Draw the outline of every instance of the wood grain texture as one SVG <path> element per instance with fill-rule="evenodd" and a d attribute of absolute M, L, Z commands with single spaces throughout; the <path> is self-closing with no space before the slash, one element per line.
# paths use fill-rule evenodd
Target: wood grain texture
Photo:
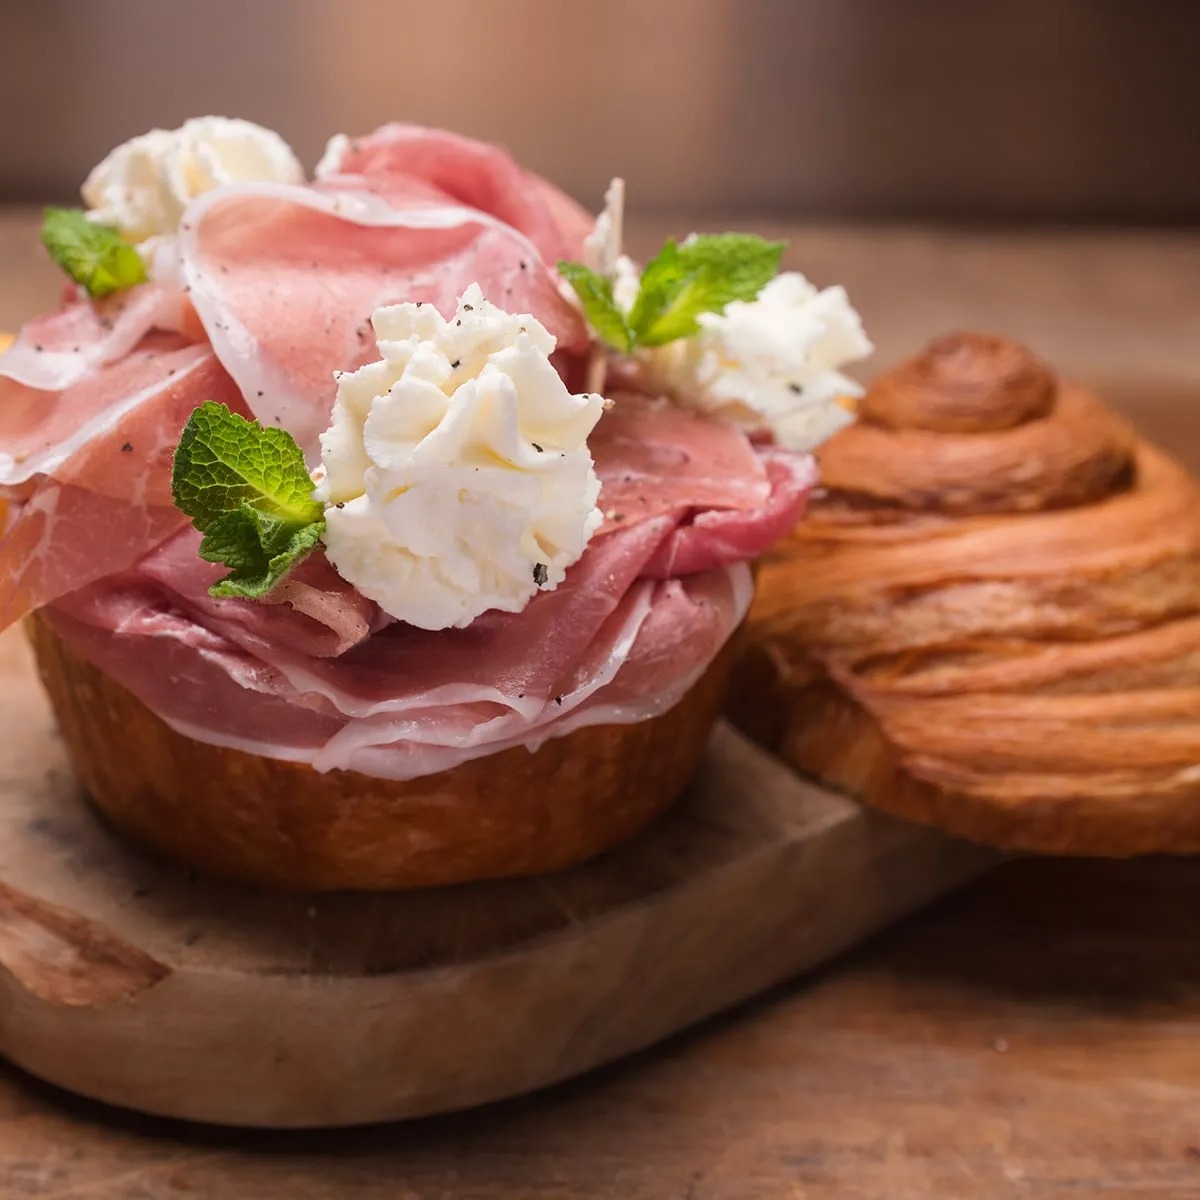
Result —
<path fill-rule="evenodd" d="M 1200 903 L 1200 861 L 1092 863 L 1048 860 L 1009 863 L 835 965 L 624 1064 L 531 1098 L 448 1118 L 330 1134 L 235 1134 L 124 1115 L 48 1090 L 9 1068 L 0 1073 L 0 1195 L 63 1200 L 560 1200 L 1063 1200 L 1100 1196 L 1132 1200 L 1195 1200 L 1200 1188 L 1200 947 L 1194 930 Z M 773 227 L 793 236 L 791 260 L 820 282 L 845 281 L 866 315 L 884 364 L 951 327 L 994 328 L 1023 340 L 1135 416 L 1142 430 L 1200 469 L 1200 235 L 1183 233 L 1005 233 Z M 0 327 L 54 295 L 56 283 L 29 239 L 32 221 L 0 215 Z M 636 235 L 644 248 L 679 222 L 642 222 Z"/>

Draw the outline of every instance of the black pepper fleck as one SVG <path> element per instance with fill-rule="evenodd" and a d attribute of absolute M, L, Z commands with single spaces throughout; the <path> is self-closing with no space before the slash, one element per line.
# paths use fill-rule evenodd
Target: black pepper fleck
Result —
<path fill-rule="evenodd" d="M 537 587 L 542 588 L 548 581 L 548 568 L 546 564 L 538 562 L 533 565 L 533 579 Z"/>
<path fill-rule="evenodd" d="M 803 393 L 803 387 L 798 383 L 793 381 L 788 383 L 788 388 L 793 394 L 800 395 Z"/>
<path fill-rule="evenodd" d="M 450 365 L 452 369 L 457 369 L 461 364 L 461 359 L 455 359 Z"/>
<path fill-rule="evenodd" d="M 128 453 L 133 451 L 133 444 L 127 441 L 121 447 L 121 451 L 124 453 Z"/>
<path fill-rule="evenodd" d="M 540 453 L 544 453 L 543 447 L 539 444 L 533 441 L 532 445 L 535 450 Z"/>
<path fill-rule="evenodd" d="M 554 697 L 554 701 L 556 705 L 561 706 L 563 702 L 563 697 L 560 695 Z"/>
<path fill-rule="evenodd" d="M 345 502 L 336 502 L 335 507 L 340 510 L 345 508 Z"/>
<path fill-rule="evenodd" d="M 474 311 L 473 306 L 470 304 L 463 304 L 463 311 Z"/>

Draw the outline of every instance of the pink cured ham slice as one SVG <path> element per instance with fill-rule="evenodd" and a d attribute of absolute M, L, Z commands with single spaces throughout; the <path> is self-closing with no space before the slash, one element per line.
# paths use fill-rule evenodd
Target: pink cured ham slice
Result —
<path fill-rule="evenodd" d="M 642 579 L 619 596 L 605 617 L 590 627 L 588 642 L 571 666 L 554 678 L 528 651 L 529 636 L 541 627 L 526 612 L 510 617 L 507 634 L 519 637 L 543 679 L 538 690 L 554 694 L 534 705 L 497 705 L 492 688 L 464 685 L 450 667 L 430 658 L 410 667 L 413 695 L 406 709 L 385 702 L 366 715 L 350 716 L 337 710 L 327 693 L 298 691 L 284 672 L 231 640 L 180 613 L 167 593 L 134 574 L 80 591 L 45 611 L 45 616 L 64 638 L 183 733 L 204 741 L 313 765 L 320 770 L 353 769 L 396 781 L 429 774 L 511 746 L 531 746 L 586 724 L 641 721 L 674 705 L 704 669 L 743 617 L 751 592 L 748 567 L 741 565 L 662 584 Z M 332 663 L 348 693 L 355 689 L 351 676 L 363 665 L 343 658 Z"/>
<path fill-rule="evenodd" d="M 351 721 L 311 762 L 319 770 L 347 767 L 386 778 L 409 778 L 450 767 L 462 761 L 522 745 L 533 751 L 549 740 L 589 725 L 638 723 L 667 711 L 682 699 L 732 635 L 747 610 L 754 591 L 748 566 L 740 564 L 666 582 L 639 581 L 621 602 L 562 691 L 531 720 L 521 720 L 516 712 L 486 720 L 469 709 L 448 724 L 440 713 L 413 713 L 398 722 L 378 719 Z"/>
<path fill-rule="evenodd" d="M 769 486 L 769 495 L 759 508 L 750 510 L 712 508 L 695 514 L 692 519 L 678 526 L 642 570 L 647 577 L 667 579 L 705 570 L 714 563 L 726 564 L 754 559 L 785 537 L 800 519 L 817 475 L 815 461 L 809 456 L 780 451 L 762 454 Z"/>
<path fill-rule="evenodd" d="M 740 429 L 655 399 L 625 393 L 601 420 L 589 441 L 601 482 L 602 532 L 670 513 L 676 526 L 643 568 L 644 576 L 665 579 L 755 558 L 784 536 L 800 518 L 817 472 L 812 457 L 769 447 L 757 449 Z"/>
<path fill-rule="evenodd" d="M 302 567 L 301 580 L 317 603 L 305 611 L 289 602 L 270 604 L 211 600 L 205 589 L 221 571 L 197 559 L 195 531 L 183 530 L 126 574 L 65 597 L 48 612 L 62 633 L 179 730 L 201 740 L 309 763 L 318 769 L 351 768 L 388 778 L 406 779 L 514 745 L 535 746 L 587 723 L 645 720 L 675 703 L 709 663 L 744 614 L 752 590 L 745 561 L 797 518 L 812 476 L 811 459 L 778 451 L 756 451 L 738 430 L 660 405 L 628 400 L 604 415 L 597 441 L 597 464 L 625 500 L 638 488 L 638 520 L 610 522 L 555 591 L 541 594 L 520 614 L 488 613 L 464 630 L 429 632 L 382 620 L 316 557 Z M 162 663 L 170 663 L 175 686 L 165 684 Z"/>
<path fill-rule="evenodd" d="M 580 258 L 583 240 L 594 227 L 594 218 L 558 188 L 521 167 L 501 148 L 457 134 L 404 123 L 390 123 L 365 136 L 351 139 L 342 134 L 332 139 L 316 171 L 318 179 L 354 175 L 370 179 L 405 179 L 423 183 L 457 202 L 493 215 L 529 238 L 547 262 Z"/>
<path fill-rule="evenodd" d="M 165 597 L 132 577 L 115 576 L 101 584 L 84 589 L 43 610 L 42 615 L 61 636 L 105 672 L 126 685 L 166 721 L 201 741 L 253 750 L 292 761 L 305 761 L 317 746 L 335 735 L 343 723 L 336 714 L 302 702 L 267 665 L 241 650 L 235 644 L 173 610 Z M 145 665 L 134 680 L 132 666 L 138 659 Z"/>
<path fill-rule="evenodd" d="M 602 505 L 607 521 L 625 524 L 667 512 L 711 508 L 749 511 L 761 507 L 769 498 L 771 486 L 759 456 L 745 434 L 730 424 L 713 420 L 658 399 L 622 392 L 588 439 L 602 487 Z"/>
<path fill-rule="evenodd" d="M 548 735 L 561 736 L 585 725 L 634 723 L 670 710 L 698 680 L 740 623 L 753 597 L 753 583 L 748 566 L 739 564 L 657 584 L 643 624 L 639 629 L 637 646 L 612 681 L 554 726 Z M 534 749 L 544 738 L 532 743 Z"/>
<path fill-rule="evenodd" d="M 0 628 L 68 592 L 128 567 L 187 522 L 170 500 L 170 462 L 181 429 L 193 407 L 208 398 L 244 412 L 238 391 L 206 347 L 185 345 L 172 335 L 154 335 L 120 362 L 62 393 L 35 392 L 12 385 L 0 408 L 0 442 L 6 450 L 0 462 L 0 481 L 16 511 L 0 543 Z"/>
<path fill-rule="evenodd" d="M 396 622 L 335 658 L 328 653 L 328 641 L 312 621 L 286 606 L 212 600 L 204 591 L 215 572 L 194 559 L 195 536 L 187 530 L 140 563 L 136 575 L 168 597 L 171 607 L 273 666 L 297 691 L 320 696 L 347 716 L 364 717 L 466 703 L 483 703 L 532 718 L 553 696 L 585 654 L 601 625 L 611 617 L 673 526 L 669 519 L 659 518 L 627 531 L 595 540 L 558 589 L 538 595 L 521 614 L 487 613 L 465 629 L 430 632 Z M 94 619 L 104 620 L 103 605 L 97 602 Z"/>
<path fill-rule="evenodd" d="M 191 340 L 200 340 L 202 333 L 183 294 L 148 283 L 98 302 L 75 294 L 62 310 L 29 320 L 22 328 L 15 342 L 0 358 L 0 411 L 8 404 L 8 391 L 14 384 L 41 391 L 65 392 L 109 364 L 115 364 L 131 352 L 152 329 L 181 333 Z"/>
<path fill-rule="evenodd" d="M 124 434 L 138 433 L 143 447 L 160 441 L 166 432 L 155 427 L 156 407 L 167 393 L 211 384 L 219 369 L 206 346 L 190 346 L 171 334 L 150 335 L 116 363 L 63 390 L 47 393 L 8 380 L 0 384 L 0 486 L 13 487 L 36 477 L 68 474 L 75 482 L 91 466 L 91 487 L 114 489 L 133 500 L 135 493 L 156 485 L 155 500 L 169 499 L 169 488 L 164 493 L 152 459 L 134 442 L 134 459 L 100 458 L 113 448 L 110 433 L 117 428 Z M 149 473 L 141 470 L 147 460 L 152 464 Z M 130 421 L 139 424 L 139 429 L 129 428 Z"/>
<path fill-rule="evenodd" d="M 553 271 L 527 237 L 492 216 L 458 204 L 417 199 L 402 187 L 391 193 L 350 186 L 318 188 L 265 184 L 223 188 L 206 194 L 188 208 L 179 235 L 181 277 L 216 353 L 259 420 L 288 429 L 314 462 L 320 433 L 327 427 L 335 393 L 333 374 L 378 357 L 369 321 L 375 307 L 403 301 L 429 302 L 449 314 L 468 282 L 479 281 L 487 298 L 507 310 L 532 312 L 558 339 L 560 350 L 575 351 L 586 346 L 587 334 L 579 311 L 563 296 Z"/>
<path fill-rule="evenodd" d="M 208 588 L 226 574 L 226 567 L 199 558 L 200 533 L 188 525 L 154 548 L 137 566 L 136 574 L 169 595 L 173 609 L 185 613 L 199 625 L 232 642 L 245 641 L 256 648 L 295 653 L 310 658 L 337 657 L 367 638 L 380 621 L 377 608 L 337 574 L 320 552 L 309 557 L 288 575 L 284 582 L 261 601 L 219 600 L 208 595 Z"/>
<path fill-rule="evenodd" d="M 410 681 L 426 677 L 422 662 L 435 659 L 470 689 L 484 680 L 510 695 L 525 693 L 528 705 L 545 698 L 528 675 L 534 660 L 550 670 L 564 669 L 581 651 L 580 630 L 587 630 L 593 606 L 609 604 L 638 577 L 668 579 L 755 557 L 796 523 L 813 479 L 812 459 L 779 451 L 756 452 L 739 430 L 670 408 L 628 397 L 604 415 L 593 438 L 602 485 L 601 507 L 623 502 L 636 487 L 640 503 L 627 505 L 639 520 L 615 512 L 561 587 L 534 599 L 540 632 L 538 656 L 518 639 L 496 637 L 513 619 L 501 613 L 487 614 L 466 630 L 430 634 L 406 627 L 372 639 L 358 683 L 368 690 L 348 712 L 364 712 L 381 698 L 400 708 L 411 701 Z M 296 656 L 292 668 L 300 688 L 317 687 L 328 667 L 308 660 L 338 657 L 391 622 L 334 572 L 321 555 L 312 556 L 265 604 L 211 599 L 206 589 L 222 575 L 222 568 L 198 559 L 199 534 L 188 528 L 144 559 L 139 571 L 174 593 L 176 603 L 199 621 L 264 657 L 284 650 Z"/>

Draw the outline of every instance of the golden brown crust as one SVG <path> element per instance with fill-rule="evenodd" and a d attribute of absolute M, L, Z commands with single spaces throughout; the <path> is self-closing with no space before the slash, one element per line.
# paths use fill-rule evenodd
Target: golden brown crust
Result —
<path fill-rule="evenodd" d="M 664 714 L 637 724 L 587 727 L 548 742 L 533 755 L 521 747 L 465 763 L 450 771 L 397 784 L 342 770 L 321 774 L 309 767 L 201 743 L 177 732 L 72 648 L 35 614 L 27 624 L 39 668 L 81 782 L 98 808 L 120 830 L 144 845 L 196 868 L 239 879 L 292 890 L 401 889 L 554 871 L 590 858 L 631 837 L 677 798 L 697 766 L 723 690 L 730 654 L 728 646 L 683 700 Z"/>
<path fill-rule="evenodd" d="M 750 649 L 735 686 L 735 713 L 750 727 L 758 691 L 772 696 L 774 716 L 751 729 L 795 764 L 878 805 L 975 840 L 1045 852 L 1120 855 L 1157 851 L 1200 852 L 1200 489 L 1185 471 L 1079 389 L 1057 381 L 1025 351 L 979 335 L 957 335 L 883 377 L 862 404 L 863 423 L 833 439 L 821 463 L 830 492 L 811 503 L 806 520 L 763 569 L 749 624 Z M 1050 407 L 1043 405 L 1042 374 L 1052 381 Z"/>
<path fill-rule="evenodd" d="M 863 421 L 889 429 L 922 429 L 939 433 L 998 431 L 1047 416 L 1054 406 L 1057 381 L 1052 371 L 1024 347 L 1005 338 L 976 333 L 953 333 L 934 340 L 921 354 L 900 364 L 881 377 L 859 404 Z"/>

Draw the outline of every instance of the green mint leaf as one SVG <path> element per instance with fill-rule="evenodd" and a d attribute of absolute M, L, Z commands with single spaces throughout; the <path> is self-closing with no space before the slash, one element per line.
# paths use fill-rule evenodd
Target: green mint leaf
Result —
<path fill-rule="evenodd" d="M 262 544 L 252 541 L 253 520 L 238 512 L 219 519 L 204 537 L 200 549 L 201 556 L 208 561 L 224 562 L 234 568 L 230 574 L 210 588 L 210 594 L 218 598 L 258 599 L 269 593 L 289 571 L 317 547 L 325 526 L 322 520 L 292 530 L 276 553 L 254 552 Z"/>
<path fill-rule="evenodd" d="M 42 241 L 53 260 L 74 280 L 85 288 L 92 297 L 101 298 L 145 281 L 147 277 L 144 262 L 136 249 L 122 238 L 117 229 L 89 221 L 80 209 L 47 208 L 44 215 Z"/>
<path fill-rule="evenodd" d="M 751 301 L 778 272 L 784 244 L 745 234 L 701 235 L 678 245 L 671 239 L 643 271 L 638 295 L 628 319 L 638 345 L 655 346 L 693 335 L 699 331 L 698 317 L 706 312 L 721 313 L 732 300 Z"/>
<path fill-rule="evenodd" d="M 681 261 L 678 247 L 673 239 L 668 238 L 659 254 L 647 263 L 642 274 L 637 295 L 628 319 L 636 341 L 643 345 L 645 332 L 652 329 L 687 284 L 687 272 Z"/>
<path fill-rule="evenodd" d="M 313 486 L 300 449 L 291 435 L 280 429 L 266 429 L 217 403 L 207 402 L 194 410 L 185 426 L 176 449 L 172 472 L 172 493 L 176 505 L 204 535 L 200 548 L 201 558 L 230 566 L 230 574 L 209 589 L 215 597 L 258 598 L 268 593 L 289 570 L 315 549 L 325 528 L 323 506 L 312 497 Z"/>
<path fill-rule="evenodd" d="M 634 340 L 625 316 L 615 302 L 612 281 L 579 263 L 559 261 L 558 270 L 571 286 L 580 300 L 589 323 L 600 339 L 615 349 L 627 353 L 633 349 Z"/>

